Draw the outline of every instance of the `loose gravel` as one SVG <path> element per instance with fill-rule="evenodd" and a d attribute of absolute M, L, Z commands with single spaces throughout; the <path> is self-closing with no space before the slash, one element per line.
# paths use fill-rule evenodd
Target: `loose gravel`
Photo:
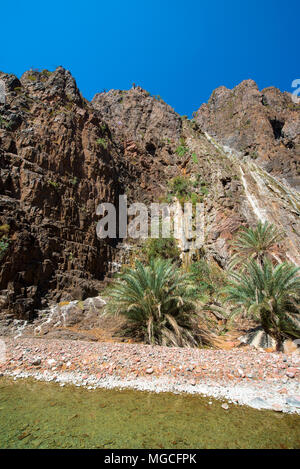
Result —
<path fill-rule="evenodd" d="M 84 386 L 89 389 L 102 388 L 127 388 L 144 391 L 200 394 L 260 409 L 271 409 L 275 411 L 300 414 L 300 355 L 296 353 L 291 354 L 271 353 L 250 348 L 226 350 L 178 348 L 131 344 L 100 342 L 94 343 L 90 342 L 31 338 L 9 338 L 0 337 L 2 344 L 2 353 L 0 359 L 0 374 L 14 377 L 14 379 L 31 377 L 43 381 L 55 381 L 61 385 L 72 384 L 76 386 Z"/>

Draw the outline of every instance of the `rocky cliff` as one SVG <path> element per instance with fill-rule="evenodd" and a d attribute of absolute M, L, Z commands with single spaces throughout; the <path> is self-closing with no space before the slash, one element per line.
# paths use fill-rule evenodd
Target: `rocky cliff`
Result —
<path fill-rule="evenodd" d="M 26 72 L 19 81 L 15 76 L 2 74 L 1 79 L 5 81 L 7 93 L 6 105 L 1 106 L 0 155 L 1 160 L 0 201 L 1 225 L 8 226 L 8 248 L 1 262 L 0 288 L 2 292 L 3 307 L 12 308 L 16 315 L 30 317 L 34 310 L 47 302 L 49 298 L 59 300 L 62 292 L 70 291 L 75 296 L 90 296 L 97 292 L 91 280 L 104 278 L 113 248 L 106 242 L 101 242 L 97 239 L 95 229 L 97 204 L 102 200 L 114 202 L 120 189 L 115 161 L 109 149 L 110 136 L 100 114 L 82 98 L 70 73 L 60 67 L 53 72 Z M 106 140 L 107 146 L 96 143 L 100 137 Z"/>
<path fill-rule="evenodd" d="M 207 104 L 203 104 L 195 114 L 195 118 L 201 128 L 221 143 L 234 149 L 254 160 L 268 172 L 294 187 L 300 190 L 300 105 L 293 102 L 292 97 L 289 93 L 280 91 L 272 86 L 260 91 L 253 80 L 246 80 L 231 90 L 221 86 L 213 92 Z"/>
<path fill-rule="evenodd" d="M 98 94 L 89 103 L 82 97 L 72 76 L 60 66 L 53 72 L 28 71 L 20 78 L 2 73 L 0 78 L 6 82 L 7 102 L 0 106 L 0 233 L 2 245 L 0 272 L 1 308 L 2 314 L 10 313 L 19 318 L 32 318 L 37 310 L 61 300 L 84 299 L 97 294 L 101 282 L 110 271 L 112 263 L 121 259 L 122 240 L 99 240 L 96 235 L 96 208 L 100 202 L 111 202 L 117 205 L 119 194 L 127 194 L 129 202 L 143 202 L 181 200 L 205 203 L 205 241 L 199 254 L 185 249 L 190 257 L 195 254 L 209 257 L 224 268 L 229 258 L 228 241 L 240 226 L 267 219 L 276 223 L 286 232 L 286 244 L 278 256 L 300 264 L 299 227 L 300 198 L 296 188 L 299 182 L 297 163 L 299 155 L 299 110 L 293 107 L 289 96 L 272 88 L 259 92 L 253 81 L 244 82 L 232 91 L 221 88 L 215 91 L 208 103 L 202 106 L 193 121 L 181 117 L 158 97 L 153 97 L 138 86 L 126 91 L 114 90 Z"/>

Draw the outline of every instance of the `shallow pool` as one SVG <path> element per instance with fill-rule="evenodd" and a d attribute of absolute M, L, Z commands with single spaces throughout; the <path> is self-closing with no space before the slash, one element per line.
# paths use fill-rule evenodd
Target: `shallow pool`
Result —
<path fill-rule="evenodd" d="M 227 411 L 221 408 L 222 402 L 208 398 L 186 395 L 176 395 L 168 393 L 156 394 L 145 392 L 109 390 L 89 390 L 72 386 L 61 387 L 54 383 L 43 383 L 30 380 L 18 380 L 2 377 L 0 381 L 0 448 L 105 448 L 109 449 L 124 448 L 161 448 L 165 449 L 196 448 L 300 448 L 300 417 L 267 411 L 259 411 L 246 407 L 230 405 Z"/>

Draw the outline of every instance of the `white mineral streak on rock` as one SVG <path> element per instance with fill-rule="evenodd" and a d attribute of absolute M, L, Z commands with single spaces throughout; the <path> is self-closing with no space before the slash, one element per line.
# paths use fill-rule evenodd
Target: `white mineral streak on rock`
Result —
<path fill-rule="evenodd" d="M 17 335 L 14 337 L 15 339 L 22 336 L 28 322 L 29 321 L 23 320 L 14 320 L 14 325 L 18 326 L 17 327 Z"/>
<path fill-rule="evenodd" d="M 294 189 L 268 173 L 241 153 L 236 151 L 229 147 L 218 143 L 209 135 L 205 133 L 207 139 L 232 162 L 239 167 L 241 175 L 241 181 L 243 185 L 247 201 L 257 220 L 263 222 L 268 221 L 276 225 L 285 232 L 286 236 L 287 249 L 285 255 L 288 260 L 298 266 L 300 266 L 300 252 L 299 238 L 297 234 L 300 230 L 299 216 L 300 214 L 300 194 Z M 277 261 L 282 262 L 277 256 Z"/>

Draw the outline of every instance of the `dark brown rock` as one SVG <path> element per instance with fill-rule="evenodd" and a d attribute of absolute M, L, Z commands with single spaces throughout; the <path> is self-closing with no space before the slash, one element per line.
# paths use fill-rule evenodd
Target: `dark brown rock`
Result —
<path fill-rule="evenodd" d="M 7 103 L 0 107 L 0 114 L 9 125 L 2 125 L 0 132 L 0 224 L 9 224 L 9 247 L 0 265 L 0 290 L 6 289 L 8 308 L 13 310 L 18 317 L 31 318 L 34 310 L 40 307 L 45 297 L 59 299 L 64 292 L 72 291 L 77 285 L 81 292 L 76 296 L 82 298 L 98 295 L 94 280 L 102 280 L 108 271 L 108 263 L 113 256 L 111 243 L 97 239 L 95 228 L 97 220 L 96 207 L 102 201 L 115 201 L 121 189 L 118 182 L 115 154 L 97 144 L 97 139 L 103 136 L 101 115 L 83 100 L 70 73 L 59 66 L 54 72 L 25 72 L 20 81 L 12 76 L 2 75 L 7 85 Z"/>
<path fill-rule="evenodd" d="M 243 153 L 253 159 L 265 169 L 273 175 L 281 178 L 299 190 L 300 186 L 300 105 L 293 102 L 290 94 L 286 92 L 282 93 L 273 86 L 260 91 L 253 80 L 246 80 L 231 90 L 223 86 L 214 91 L 207 104 L 203 104 L 195 115 L 195 119 L 202 129 L 207 132 L 219 142 Z"/>

